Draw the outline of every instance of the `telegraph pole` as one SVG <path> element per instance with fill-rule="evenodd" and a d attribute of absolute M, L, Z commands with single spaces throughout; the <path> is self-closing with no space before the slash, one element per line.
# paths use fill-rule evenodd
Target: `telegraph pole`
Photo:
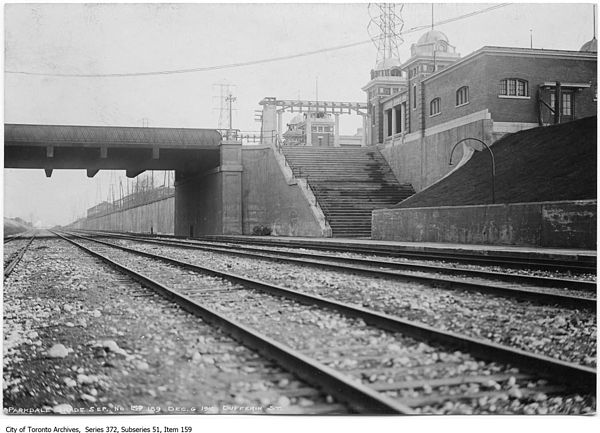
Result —
<path fill-rule="evenodd" d="M 229 125 L 228 137 L 229 139 L 232 134 L 233 129 L 232 126 L 232 103 L 236 101 L 238 99 L 235 97 L 230 93 L 229 94 L 225 99 L 225 100 L 228 104 L 229 112 Z"/>

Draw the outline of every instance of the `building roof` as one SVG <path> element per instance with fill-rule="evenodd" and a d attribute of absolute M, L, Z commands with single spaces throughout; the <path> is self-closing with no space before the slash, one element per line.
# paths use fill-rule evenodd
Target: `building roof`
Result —
<path fill-rule="evenodd" d="M 384 59 L 377 63 L 375 70 L 379 71 L 382 70 L 386 70 L 400 67 L 401 63 L 400 59 L 391 57 L 393 58 L 388 58 Z"/>
<path fill-rule="evenodd" d="M 597 40 L 595 36 L 593 39 L 587 42 L 581 47 L 579 51 L 582 52 L 597 52 Z"/>
<path fill-rule="evenodd" d="M 447 73 L 482 55 L 488 54 L 495 55 L 501 55 L 531 57 L 550 57 L 597 61 L 597 54 L 590 52 L 586 52 L 567 50 L 541 49 L 489 46 L 485 46 L 475 51 L 451 64 L 445 68 L 437 71 L 424 79 L 426 81 Z"/>
<path fill-rule="evenodd" d="M 301 114 L 299 114 L 295 116 L 290 120 L 289 124 L 292 125 L 298 124 L 304 122 L 304 116 Z"/>

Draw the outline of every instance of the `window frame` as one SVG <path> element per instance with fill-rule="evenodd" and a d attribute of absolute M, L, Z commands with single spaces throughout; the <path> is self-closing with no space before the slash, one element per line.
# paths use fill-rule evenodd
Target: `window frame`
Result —
<path fill-rule="evenodd" d="M 435 97 L 437 98 L 433 98 L 430 102 L 430 112 L 429 117 L 433 117 L 437 116 L 441 114 L 441 98 L 439 97 Z M 438 109 L 434 112 L 434 108 Z"/>
<path fill-rule="evenodd" d="M 561 94 L 561 116 L 573 117 L 574 109 L 574 93 L 570 91 L 562 91 Z M 555 110 L 555 92 L 550 92 L 550 106 Z M 567 107 L 567 104 L 565 104 L 565 99 L 568 98 L 569 102 L 568 106 L 569 112 L 565 112 L 565 107 Z"/>
<path fill-rule="evenodd" d="M 456 107 L 460 107 L 469 104 L 470 100 L 469 99 L 469 86 L 462 86 L 456 90 Z M 463 99 L 462 103 L 458 100 Z"/>
<path fill-rule="evenodd" d="M 413 103 L 412 104 L 412 109 L 415 110 L 416 110 L 417 106 L 417 84 L 413 85 L 412 94 Z"/>
<path fill-rule="evenodd" d="M 530 99 L 529 83 L 528 80 L 523 79 L 519 78 L 505 78 L 500 80 L 498 98 L 519 99 Z"/>

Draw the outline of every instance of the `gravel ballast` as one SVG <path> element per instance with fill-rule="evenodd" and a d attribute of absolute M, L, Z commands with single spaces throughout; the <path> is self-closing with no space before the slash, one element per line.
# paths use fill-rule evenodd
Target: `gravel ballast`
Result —
<path fill-rule="evenodd" d="M 6 414 L 149 413 L 318 413 L 330 411 L 346 413 L 347 409 L 269 361 L 239 344 L 216 329 L 147 290 L 61 240 L 35 240 L 31 247 L 4 286 L 4 410 Z"/>
<path fill-rule="evenodd" d="M 330 348 L 339 346 L 342 352 L 338 354 L 332 353 L 333 359 L 323 359 L 321 354 L 315 358 L 340 370 L 355 370 L 360 375 L 357 379 L 382 386 L 384 391 L 390 382 L 414 379 L 411 372 L 404 372 L 407 376 L 389 377 L 384 374 L 364 377 L 362 372 L 365 368 L 385 370 L 395 366 L 415 368 L 432 367 L 419 373 L 418 379 L 432 379 L 441 374 L 445 378 L 463 374 L 490 376 L 494 374 L 501 374 L 501 384 L 491 379 L 481 386 L 491 388 L 506 404 L 495 402 L 489 408 L 487 400 L 463 402 L 439 407 L 425 405 L 428 413 L 496 413 L 525 413 L 525 407 L 535 401 L 536 389 L 545 385 L 538 383 L 530 377 L 520 377 L 518 369 L 474 360 L 470 355 L 459 352 L 448 352 L 408 338 L 365 325 L 362 321 L 344 317 L 336 313 L 247 289 L 215 277 L 201 275 L 166 264 L 94 243 L 85 241 L 85 245 L 170 287 L 190 297 L 196 297 L 208 306 L 242 322 L 297 350 L 312 352 L 324 347 Z M 593 410 L 595 402 L 591 396 L 562 395 L 566 402 L 578 398 L 582 402 L 567 410 L 565 405 L 555 408 L 558 413 L 583 413 Z M 387 392 L 393 397 L 410 401 L 422 399 L 426 402 L 431 390 L 426 387 L 416 389 L 412 388 Z M 477 395 L 474 389 L 464 389 L 465 383 L 457 389 L 454 385 L 439 391 L 453 397 L 458 392 L 471 391 Z M 444 362 L 456 365 L 449 371 L 440 371 L 437 367 Z M 542 413 L 548 409 L 538 402 L 539 410 L 534 413 Z M 352 351 L 347 353 L 347 348 L 354 345 Z M 507 401 L 516 399 L 520 402 Z"/>

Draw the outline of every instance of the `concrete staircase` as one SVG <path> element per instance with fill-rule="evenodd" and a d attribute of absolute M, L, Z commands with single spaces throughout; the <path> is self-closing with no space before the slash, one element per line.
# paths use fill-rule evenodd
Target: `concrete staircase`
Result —
<path fill-rule="evenodd" d="M 376 147 L 346 148 L 291 146 L 283 146 L 282 150 L 288 164 L 291 168 L 295 177 L 307 179 L 330 226 L 334 237 L 371 237 L 371 213 L 373 209 L 390 207 L 414 194 L 414 190 L 410 184 L 400 185 L 386 161 Z"/>

